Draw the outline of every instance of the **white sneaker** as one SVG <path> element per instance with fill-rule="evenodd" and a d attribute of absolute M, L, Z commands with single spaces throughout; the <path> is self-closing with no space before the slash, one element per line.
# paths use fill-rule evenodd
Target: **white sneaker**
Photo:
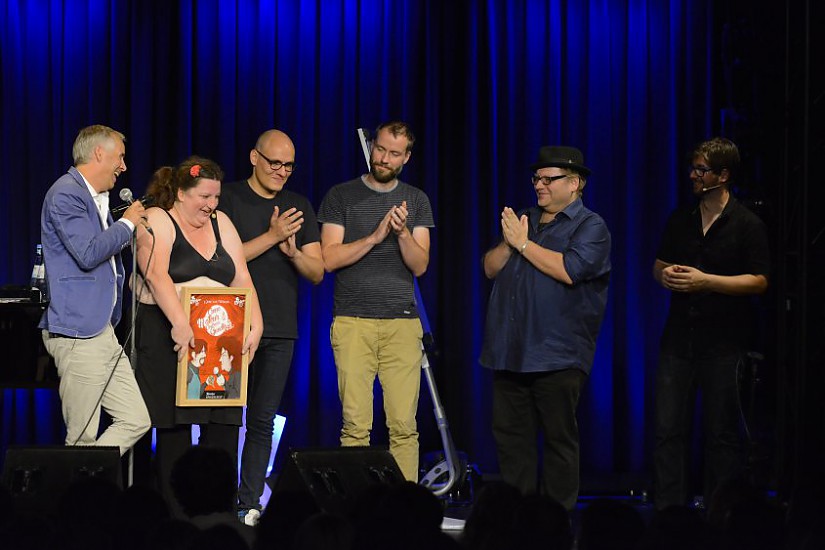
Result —
<path fill-rule="evenodd" d="M 256 509 L 250 509 L 244 513 L 242 512 L 239 513 L 239 518 L 241 522 L 246 525 L 253 526 L 257 525 L 261 515 L 260 511 Z"/>

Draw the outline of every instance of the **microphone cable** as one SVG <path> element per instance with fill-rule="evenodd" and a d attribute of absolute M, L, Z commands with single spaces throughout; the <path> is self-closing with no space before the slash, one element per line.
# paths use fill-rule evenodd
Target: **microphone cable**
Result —
<path fill-rule="evenodd" d="M 123 345 L 120 345 L 120 351 L 114 359 L 110 372 L 99 397 L 91 412 L 89 417 L 84 426 L 71 446 L 76 446 L 98 412 L 105 394 L 112 380 L 120 360 L 125 354 L 125 350 L 135 333 L 135 323 L 130 328 Z M 146 267 L 146 272 L 148 272 L 153 258 L 155 246 L 155 237 L 153 232 L 149 226 L 144 226 L 152 238 L 152 243 L 149 256 Z M 145 281 L 141 276 L 140 290 L 136 302 L 135 313 L 136 315 L 141 303 L 140 300 L 146 287 Z M 135 287 L 138 284 L 136 274 L 132 272 L 131 276 L 135 278 Z M 135 244 L 135 249 L 131 252 L 137 255 L 137 247 Z M 136 288 L 131 291 L 136 292 Z"/>

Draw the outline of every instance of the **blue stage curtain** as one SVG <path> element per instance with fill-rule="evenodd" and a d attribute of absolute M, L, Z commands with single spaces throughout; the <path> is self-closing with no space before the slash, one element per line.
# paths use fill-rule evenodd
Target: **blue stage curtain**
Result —
<path fill-rule="evenodd" d="M 503 205 L 521 208 L 535 203 L 528 167 L 543 144 L 570 144 L 581 148 L 592 171 L 585 194 L 586 204 L 605 218 L 613 234 L 613 269 L 608 309 L 591 378 L 580 407 L 583 472 L 644 472 L 650 465 L 653 372 L 668 297 L 652 281 L 651 268 L 666 215 L 686 194 L 685 151 L 719 129 L 713 69 L 719 56 L 711 0 L 501 0 L 444 2 L 440 0 L 265 0 L 150 2 L 119 0 L 1 0 L 0 5 L 0 165 L 4 170 L 0 183 L 0 284 L 26 284 L 39 234 L 39 211 L 45 191 L 71 164 L 71 146 L 79 127 L 98 122 L 126 133 L 128 171 L 118 184 L 141 195 L 153 170 L 194 153 L 217 159 L 231 181 L 249 176 L 248 154 L 260 132 L 275 126 L 290 134 L 297 146 L 297 168 L 288 186 L 307 195 L 317 207 L 327 189 L 366 170 L 355 130 L 389 119 L 406 119 L 419 136 L 403 178 L 427 191 L 436 212 L 430 267 L 419 283 L 439 351 L 432 362 L 456 442 L 484 472 L 498 470 L 490 430 L 490 376 L 477 364 L 490 282 L 483 277 L 479 258 L 500 239 L 499 216 Z M 337 445 L 340 415 L 334 367 L 328 338 L 334 277 L 329 274 L 319 287 L 302 286 L 299 339 L 286 404 L 286 439 L 290 445 Z M 59 412 L 56 395 L 4 389 L 1 444 L 61 442 L 50 426 Z M 441 447 L 425 388 L 419 414 L 423 451 Z"/>

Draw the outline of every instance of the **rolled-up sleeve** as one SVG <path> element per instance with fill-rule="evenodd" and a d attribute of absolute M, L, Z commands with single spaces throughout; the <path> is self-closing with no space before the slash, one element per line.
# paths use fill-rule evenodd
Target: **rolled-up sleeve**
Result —
<path fill-rule="evenodd" d="M 574 284 L 601 276 L 610 269 L 610 260 L 611 238 L 608 228 L 600 217 L 592 216 L 580 225 L 572 236 L 568 247 L 562 252 L 564 265 L 567 272 Z"/>

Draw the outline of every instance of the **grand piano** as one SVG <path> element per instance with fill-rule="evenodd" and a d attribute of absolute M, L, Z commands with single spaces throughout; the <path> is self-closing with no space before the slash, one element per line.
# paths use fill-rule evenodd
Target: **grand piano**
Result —
<path fill-rule="evenodd" d="M 5 286 L 0 288 L 0 348 L 2 355 L 0 362 L 0 388 L 56 388 L 58 384 L 58 376 L 52 359 L 46 351 L 37 325 L 44 310 L 48 303 L 41 300 L 39 291 L 19 286 Z"/>

